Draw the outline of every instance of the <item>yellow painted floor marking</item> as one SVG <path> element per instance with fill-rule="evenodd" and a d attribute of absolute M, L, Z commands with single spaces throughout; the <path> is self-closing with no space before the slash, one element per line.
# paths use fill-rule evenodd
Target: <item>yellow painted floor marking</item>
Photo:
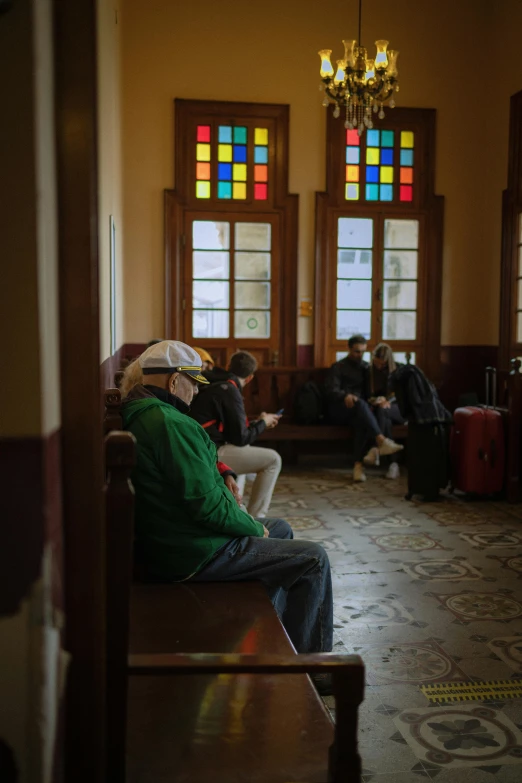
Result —
<path fill-rule="evenodd" d="M 438 704 L 453 702 L 514 699 L 522 697 L 522 679 L 510 679 L 506 680 L 496 680 L 481 682 L 450 682 L 421 686 L 420 689 L 430 702 Z"/>

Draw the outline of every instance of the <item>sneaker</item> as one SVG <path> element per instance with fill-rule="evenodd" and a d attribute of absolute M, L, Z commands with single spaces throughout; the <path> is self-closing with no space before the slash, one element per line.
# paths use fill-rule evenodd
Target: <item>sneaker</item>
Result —
<path fill-rule="evenodd" d="M 323 697 L 333 695 L 332 675 L 328 673 L 323 674 L 311 674 L 310 676 L 315 687 L 319 695 Z"/>
<path fill-rule="evenodd" d="M 390 464 L 389 468 L 386 474 L 386 478 L 389 479 L 394 480 L 398 479 L 400 475 L 400 471 L 399 466 L 396 462 Z"/>
<path fill-rule="evenodd" d="M 353 471 L 353 482 L 366 482 L 366 477 L 362 463 L 355 463 Z"/>
<path fill-rule="evenodd" d="M 388 438 L 386 438 L 382 443 L 379 449 L 379 454 L 382 456 L 387 455 L 391 455 L 403 450 L 404 446 L 399 444 Z"/>
<path fill-rule="evenodd" d="M 376 466 L 380 464 L 380 458 L 379 451 L 377 447 L 372 447 L 366 455 L 363 460 L 364 464 L 371 466 Z"/>

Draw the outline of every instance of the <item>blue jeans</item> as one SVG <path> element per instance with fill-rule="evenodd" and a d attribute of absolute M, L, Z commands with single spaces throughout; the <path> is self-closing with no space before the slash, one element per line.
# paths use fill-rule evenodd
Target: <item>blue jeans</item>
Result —
<path fill-rule="evenodd" d="M 293 539 L 293 531 L 286 521 L 279 519 L 262 519 L 270 534 L 269 538 L 249 537 L 234 538 L 218 550 L 208 564 L 189 581 L 241 581 L 258 580 L 264 584 L 281 621 L 298 653 L 330 652 L 332 648 L 333 622 L 333 603 L 330 565 L 327 553 L 319 544 Z"/>
<path fill-rule="evenodd" d="M 368 403 L 359 398 L 352 408 L 347 408 L 343 400 L 333 403 L 330 408 L 329 415 L 331 421 L 335 424 L 347 425 L 351 427 L 354 435 L 353 452 L 354 462 L 362 462 L 362 461 L 369 448 L 376 445 L 376 437 L 382 433 Z"/>

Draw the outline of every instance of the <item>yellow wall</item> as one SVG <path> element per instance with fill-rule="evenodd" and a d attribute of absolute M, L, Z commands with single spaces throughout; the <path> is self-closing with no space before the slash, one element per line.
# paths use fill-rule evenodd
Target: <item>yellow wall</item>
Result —
<path fill-rule="evenodd" d="M 115 244 L 116 272 L 116 348 L 123 343 L 123 312 L 124 306 L 122 256 L 121 165 L 120 100 L 121 95 L 120 76 L 120 37 L 119 0 L 97 0 L 98 27 L 97 31 L 98 89 L 98 166 L 99 188 L 98 206 L 99 228 L 100 327 L 100 358 L 104 361 L 110 354 L 110 215 L 114 218 L 116 240 Z"/>
<path fill-rule="evenodd" d="M 164 333 L 163 189 L 173 187 L 174 128 L 173 101 L 174 97 L 290 103 L 291 111 L 289 191 L 300 194 L 299 263 L 298 296 L 313 296 L 314 236 L 314 192 L 325 187 L 325 111 L 321 106 L 317 49 L 331 46 L 340 57 L 343 37 L 356 37 L 356 3 L 334 0 L 325 5 L 312 0 L 265 0 L 264 4 L 240 3 L 235 0 L 200 0 L 197 5 L 160 0 L 122 0 L 122 94 L 125 290 L 125 342 L 139 342 Z M 501 191 L 506 181 L 507 110 L 509 93 L 522 87 L 522 70 L 512 67 L 509 89 L 498 92 L 498 78 L 480 82 L 487 62 L 495 62 L 495 78 L 515 55 L 514 41 L 507 53 L 503 43 L 514 38 L 516 26 L 509 21 L 512 10 L 520 16 L 520 0 L 499 0 L 494 5 L 486 0 L 438 0 L 437 4 L 410 0 L 375 0 L 364 3 L 363 40 L 368 43 L 385 36 L 400 51 L 401 105 L 438 109 L 436 190 L 446 197 L 442 342 L 446 344 L 495 344 L 498 336 Z M 312 343 L 312 320 L 300 318 L 299 343 Z M 490 105 L 501 114 L 490 117 Z"/>

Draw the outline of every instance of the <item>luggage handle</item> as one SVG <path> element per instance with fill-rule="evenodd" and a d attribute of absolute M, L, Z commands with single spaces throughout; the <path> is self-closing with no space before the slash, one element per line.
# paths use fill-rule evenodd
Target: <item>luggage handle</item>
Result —
<path fill-rule="evenodd" d="M 497 371 L 495 367 L 488 366 L 486 369 L 486 403 L 485 407 L 489 409 L 490 405 L 495 410 L 497 406 L 497 390 L 496 375 Z"/>

